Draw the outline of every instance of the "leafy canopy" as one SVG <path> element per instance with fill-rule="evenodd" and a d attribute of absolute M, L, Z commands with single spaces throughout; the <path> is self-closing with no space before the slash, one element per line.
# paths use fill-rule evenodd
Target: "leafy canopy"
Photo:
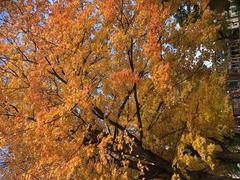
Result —
<path fill-rule="evenodd" d="M 218 17 L 208 6 L 208 0 L 171 0 L 165 1 L 157 0 L 77 0 L 41 1 L 7 0 L 1 1 L 0 40 L 0 94 L 0 125 L 1 146 L 8 150 L 5 155 L 7 166 L 1 170 L 5 178 L 36 179 L 91 179 L 96 178 L 109 179 L 137 177 L 159 177 L 164 178 L 192 177 L 194 172 L 205 170 L 216 175 L 223 175 L 225 172 L 214 157 L 214 152 L 223 150 L 211 138 L 222 140 L 224 136 L 228 136 L 233 124 L 230 107 L 225 88 L 225 73 L 214 63 L 215 51 L 220 48 L 217 41 L 219 26 L 214 22 Z M 184 17 L 180 22 L 179 15 L 185 7 Z M 205 61 L 212 65 L 207 68 Z"/>

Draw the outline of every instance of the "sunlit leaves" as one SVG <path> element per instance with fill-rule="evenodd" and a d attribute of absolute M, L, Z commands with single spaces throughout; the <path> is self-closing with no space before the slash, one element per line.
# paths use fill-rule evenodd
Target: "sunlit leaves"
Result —
<path fill-rule="evenodd" d="M 30 179 L 35 177 L 45 179 L 125 179 L 129 176 L 140 176 L 159 168 L 155 159 L 169 162 L 168 170 L 173 169 L 172 164 L 179 168 L 173 177 L 177 178 L 180 172 L 188 177 L 187 171 L 207 168 L 214 171 L 218 165 L 212 156 L 217 146 L 208 140 L 209 136 L 220 139 L 229 134 L 232 124 L 231 111 L 223 82 L 224 73 L 218 74 L 215 68 L 204 66 L 204 61 L 213 61 L 214 52 L 217 45 L 216 38 L 219 27 L 214 23 L 215 14 L 206 7 L 205 2 L 200 2 L 201 16 L 194 22 L 190 14 L 180 27 L 174 15 L 183 2 L 179 0 L 175 1 L 109 0 L 93 1 L 65 0 L 51 2 L 43 1 L 22 1 L 10 3 L 4 8 L 9 16 L 0 26 L 0 48 L 1 86 L 0 126 L 1 146 L 9 146 L 9 171 L 5 172 L 7 179 L 17 178 Z M 187 3 L 198 5 L 194 0 Z M 168 174 L 174 175 L 173 170 Z M 156 157 L 151 157 L 154 152 Z"/>

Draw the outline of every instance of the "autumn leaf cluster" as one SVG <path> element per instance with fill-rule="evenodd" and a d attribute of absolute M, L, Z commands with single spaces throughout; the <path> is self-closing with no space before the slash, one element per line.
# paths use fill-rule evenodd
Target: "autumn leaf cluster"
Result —
<path fill-rule="evenodd" d="M 206 0 L 172 0 L 166 1 L 146 0 L 88 0 L 30 1 L 9 1 L 1 1 L 0 40 L 0 99 L 0 127 L 1 147 L 6 150 L 5 158 L 7 162 L 7 168 L 1 168 L 6 179 L 91 179 L 95 178 L 110 179 L 136 177 L 150 174 L 159 174 L 159 177 L 189 177 L 191 170 L 198 171 L 204 169 L 216 174 L 225 174 L 213 155 L 215 151 L 221 151 L 221 148 L 208 138 L 214 137 L 219 140 L 230 135 L 233 124 L 230 105 L 226 92 L 224 78 L 226 73 L 214 65 L 214 52 L 220 48 L 217 41 L 219 25 L 215 23 L 216 15 L 208 8 Z M 175 14 L 184 3 L 190 6 L 198 5 L 199 19 L 194 19 L 195 12 L 190 11 L 184 24 L 178 24 Z M 208 67 L 204 64 L 205 60 L 211 62 L 212 66 Z"/>

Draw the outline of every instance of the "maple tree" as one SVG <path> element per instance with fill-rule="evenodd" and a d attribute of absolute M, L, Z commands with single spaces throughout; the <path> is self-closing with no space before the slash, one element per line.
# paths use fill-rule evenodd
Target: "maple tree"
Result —
<path fill-rule="evenodd" d="M 223 46 L 218 41 L 218 33 L 221 26 L 215 20 L 221 17 L 208 7 L 209 2 L 204 0 L 147 0 L 97 0 L 89 1 L 85 0 L 33 1 L 18 1 L 7 0 L 1 1 L 0 40 L 0 65 L 1 69 L 0 96 L 0 127 L 1 147 L 6 149 L 6 157 L 7 167 L 2 168 L 4 178 L 37 179 L 104 179 L 157 178 L 168 179 L 227 178 L 228 173 L 224 167 L 225 161 L 240 162 L 226 147 L 233 146 L 233 118 L 229 99 L 226 92 L 224 62 L 220 66 L 215 64 L 215 51 Z M 213 64 L 209 68 L 205 64 L 206 59 Z M 185 8 L 185 16 L 181 16 Z"/>

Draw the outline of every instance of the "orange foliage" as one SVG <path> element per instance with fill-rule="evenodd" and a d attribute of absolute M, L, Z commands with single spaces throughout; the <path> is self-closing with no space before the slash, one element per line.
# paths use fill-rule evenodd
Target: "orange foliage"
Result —
<path fill-rule="evenodd" d="M 7 149 L 5 157 L 7 168 L 0 168 L 4 179 L 125 179 L 131 177 L 138 179 L 189 177 L 203 169 L 209 170 L 209 173 L 221 173 L 212 155 L 218 146 L 207 137 L 213 137 L 220 141 L 223 137 L 228 136 L 232 126 L 231 110 L 223 84 L 224 72 L 219 76 L 217 67 L 206 67 L 201 64 L 207 59 L 212 60 L 217 44 L 216 40 L 218 28 L 213 22 L 216 17 L 208 8 L 195 22 L 191 21 L 180 25 L 174 16 L 183 3 L 192 5 L 195 1 L 170 0 L 166 1 L 154 0 L 83 0 L 35 1 L 11 1 L 0 2 L 0 72 L 0 129 L 1 147 Z M 193 156 L 188 148 L 190 145 L 200 156 Z M 196 1 L 195 5 L 202 6 L 203 1 Z M 187 18 L 191 19 L 191 13 Z"/>

